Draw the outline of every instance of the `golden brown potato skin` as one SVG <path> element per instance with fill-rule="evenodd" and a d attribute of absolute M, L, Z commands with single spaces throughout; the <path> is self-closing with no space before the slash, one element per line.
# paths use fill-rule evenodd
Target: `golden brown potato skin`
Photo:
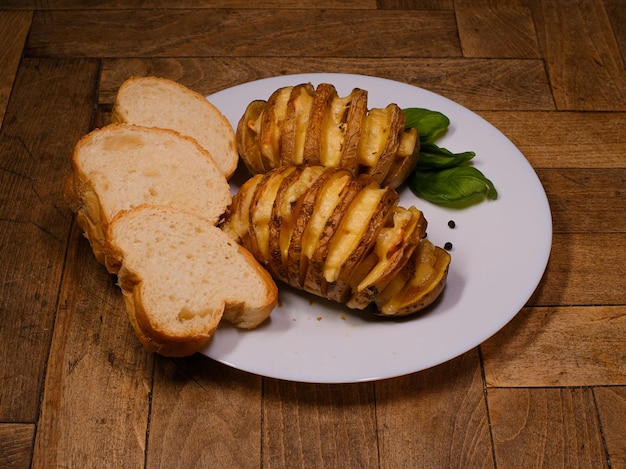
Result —
<path fill-rule="evenodd" d="M 367 109 L 367 91 L 356 88 L 347 96 L 341 98 L 333 85 L 326 83 L 319 84 L 316 89 L 309 83 L 277 89 L 266 101 L 256 100 L 249 104 L 238 124 L 236 134 L 239 154 L 251 174 L 257 174 L 282 166 L 305 164 L 347 169 L 355 174 L 366 173 L 382 186 L 396 188 L 402 184 L 416 165 L 419 154 L 419 140 L 416 129 L 405 130 L 406 116 L 394 102 L 383 109 Z"/>
<path fill-rule="evenodd" d="M 241 187 L 222 223 L 222 228 L 252 253 L 276 279 L 319 296 L 343 303 L 353 309 L 364 309 L 372 305 L 376 314 L 384 316 L 403 316 L 417 312 L 432 303 L 443 292 L 451 256 L 425 239 L 427 222 L 422 212 L 414 207 L 406 208 L 398 206 L 399 194 L 391 187 L 383 187 L 369 174 L 355 175 L 347 169 L 304 165 L 280 167 L 252 177 Z"/>

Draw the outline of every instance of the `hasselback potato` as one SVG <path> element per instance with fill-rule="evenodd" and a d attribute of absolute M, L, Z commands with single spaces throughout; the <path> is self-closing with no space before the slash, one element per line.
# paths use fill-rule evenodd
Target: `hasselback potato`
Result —
<path fill-rule="evenodd" d="M 369 174 L 355 175 L 347 169 L 325 167 L 318 165 L 290 165 L 255 175 L 246 181 L 235 196 L 221 226 L 254 255 L 276 279 L 308 292 L 343 303 L 354 309 L 364 309 L 374 302 L 377 315 L 402 316 L 418 311 L 434 301 L 444 288 L 450 257 L 446 251 L 434 245 L 425 238 L 427 223 L 422 212 L 414 207 L 404 208 L 398 205 L 399 195 L 392 187 L 382 186 Z"/>
<path fill-rule="evenodd" d="M 236 132 L 238 151 L 248 170 L 253 174 L 263 173 L 278 167 L 292 165 L 316 165 L 346 169 L 354 174 L 368 174 L 382 186 L 397 187 L 404 181 L 415 167 L 419 154 L 419 140 L 416 128 L 405 129 L 406 117 L 402 110 L 393 102 L 383 109 L 376 108 L 367 110 L 367 91 L 356 88 L 346 97 L 339 97 L 334 85 L 323 83 L 315 87 L 309 83 L 279 88 L 266 100 L 255 100 L 248 105 L 237 126 Z"/>

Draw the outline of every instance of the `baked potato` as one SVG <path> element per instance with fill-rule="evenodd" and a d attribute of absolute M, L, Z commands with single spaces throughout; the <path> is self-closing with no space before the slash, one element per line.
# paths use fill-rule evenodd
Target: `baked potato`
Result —
<path fill-rule="evenodd" d="M 374 304 L 376 314 L 387 316 L 404 316 L 421 310 L 437 298 L 445 286 L 450 258 L 449 254 L 426 239 L 427 220 L 416 207 L 400 208 L 398 192 L 388 186 L 382 186 L 369 174 L 355 175 L 347 169 L 304 164 L 280 167 L 251 177 L 240 188 L 220 226 L 251 253 L 278 280 L 305 291 L 342 303 L 353 309 L 364 309 Z"/>
<path fill-rule="evenodd" d="M 281 166 L 298 165 L 304 164 L 346 169 L 354 174 L 368 174 L 381 186 L 396 188 L 401 185 L 415 167 L 419 154 L 419 140 L 416 128 L 405 129 L 406 116 L 396 104 L 390 104 L 384 109 L 367 109 L 367 91 L 356 88 L 347 96 L 341 98 L 332 84 L 321 83 L 315 88 L 309 83 L 277 89 L 266 101 L 256 100 L 250 103 L 238 123 L 236 132 L 238 151 L 250 174 L 259 174 Z"/>

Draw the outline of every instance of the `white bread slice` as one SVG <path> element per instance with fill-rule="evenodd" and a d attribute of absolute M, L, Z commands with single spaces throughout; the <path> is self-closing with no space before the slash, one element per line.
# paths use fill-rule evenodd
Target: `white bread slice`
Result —
<path fill-rule="evenodd" d="M 218 109 L 203 96 L 176 82 L 163 78 L 151 76 L 149 77 L 132 77 L 125 81 L 118 90 L 111 116 L 111 123 L 126 123 L 144 126 L 171 129 L 193 138 L 212 155 L 223 174 L 230 179 L 238 164 L 238 155 L 234 130 L 229 122 Z"/>
<path fill-rule="evenodd" d="M 65 196 L 70 207 L 77 215 L 77 220 L 91 244 L 94 254 L 100 263 L 104 263 L 103 250 L 107 227 L 117 213 L 142 204 L 167 205 L 199 214 L 215 224 L 232 201 L 229 184 L 208 153 L 192 139 L 169 130 L 118 124 L 113 124 L 89 133 L 78 142 L 72 156 L 73 172 L 65 185 Z"/>
<path fill-rule="evenodd" d="M 106 249 L 106 262 L 109 269 L 118 275 L 118 283 L 122 290 L 130 320 L 139 338 L 147 350 L 170 356 L 183 356 L 192 354 L 204 346 L 213 335 L 222 317 L 240 328 L 249 329 L 259 326 L 270 314 L 277 303 L 277 287 L 268 272 L 243 248 L 211 222 L 198 216 L 168 207 L 144 205 L 117 215 L 109 228 Z"/>

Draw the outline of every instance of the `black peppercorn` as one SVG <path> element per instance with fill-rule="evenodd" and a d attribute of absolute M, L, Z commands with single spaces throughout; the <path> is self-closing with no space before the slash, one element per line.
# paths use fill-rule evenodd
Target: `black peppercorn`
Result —
<path fill-rule="evenodd" d="M 451 242 L 446 242 L 444 245 L 444 249 L 448 251 L 452 249 L 453 245 Z"/>

